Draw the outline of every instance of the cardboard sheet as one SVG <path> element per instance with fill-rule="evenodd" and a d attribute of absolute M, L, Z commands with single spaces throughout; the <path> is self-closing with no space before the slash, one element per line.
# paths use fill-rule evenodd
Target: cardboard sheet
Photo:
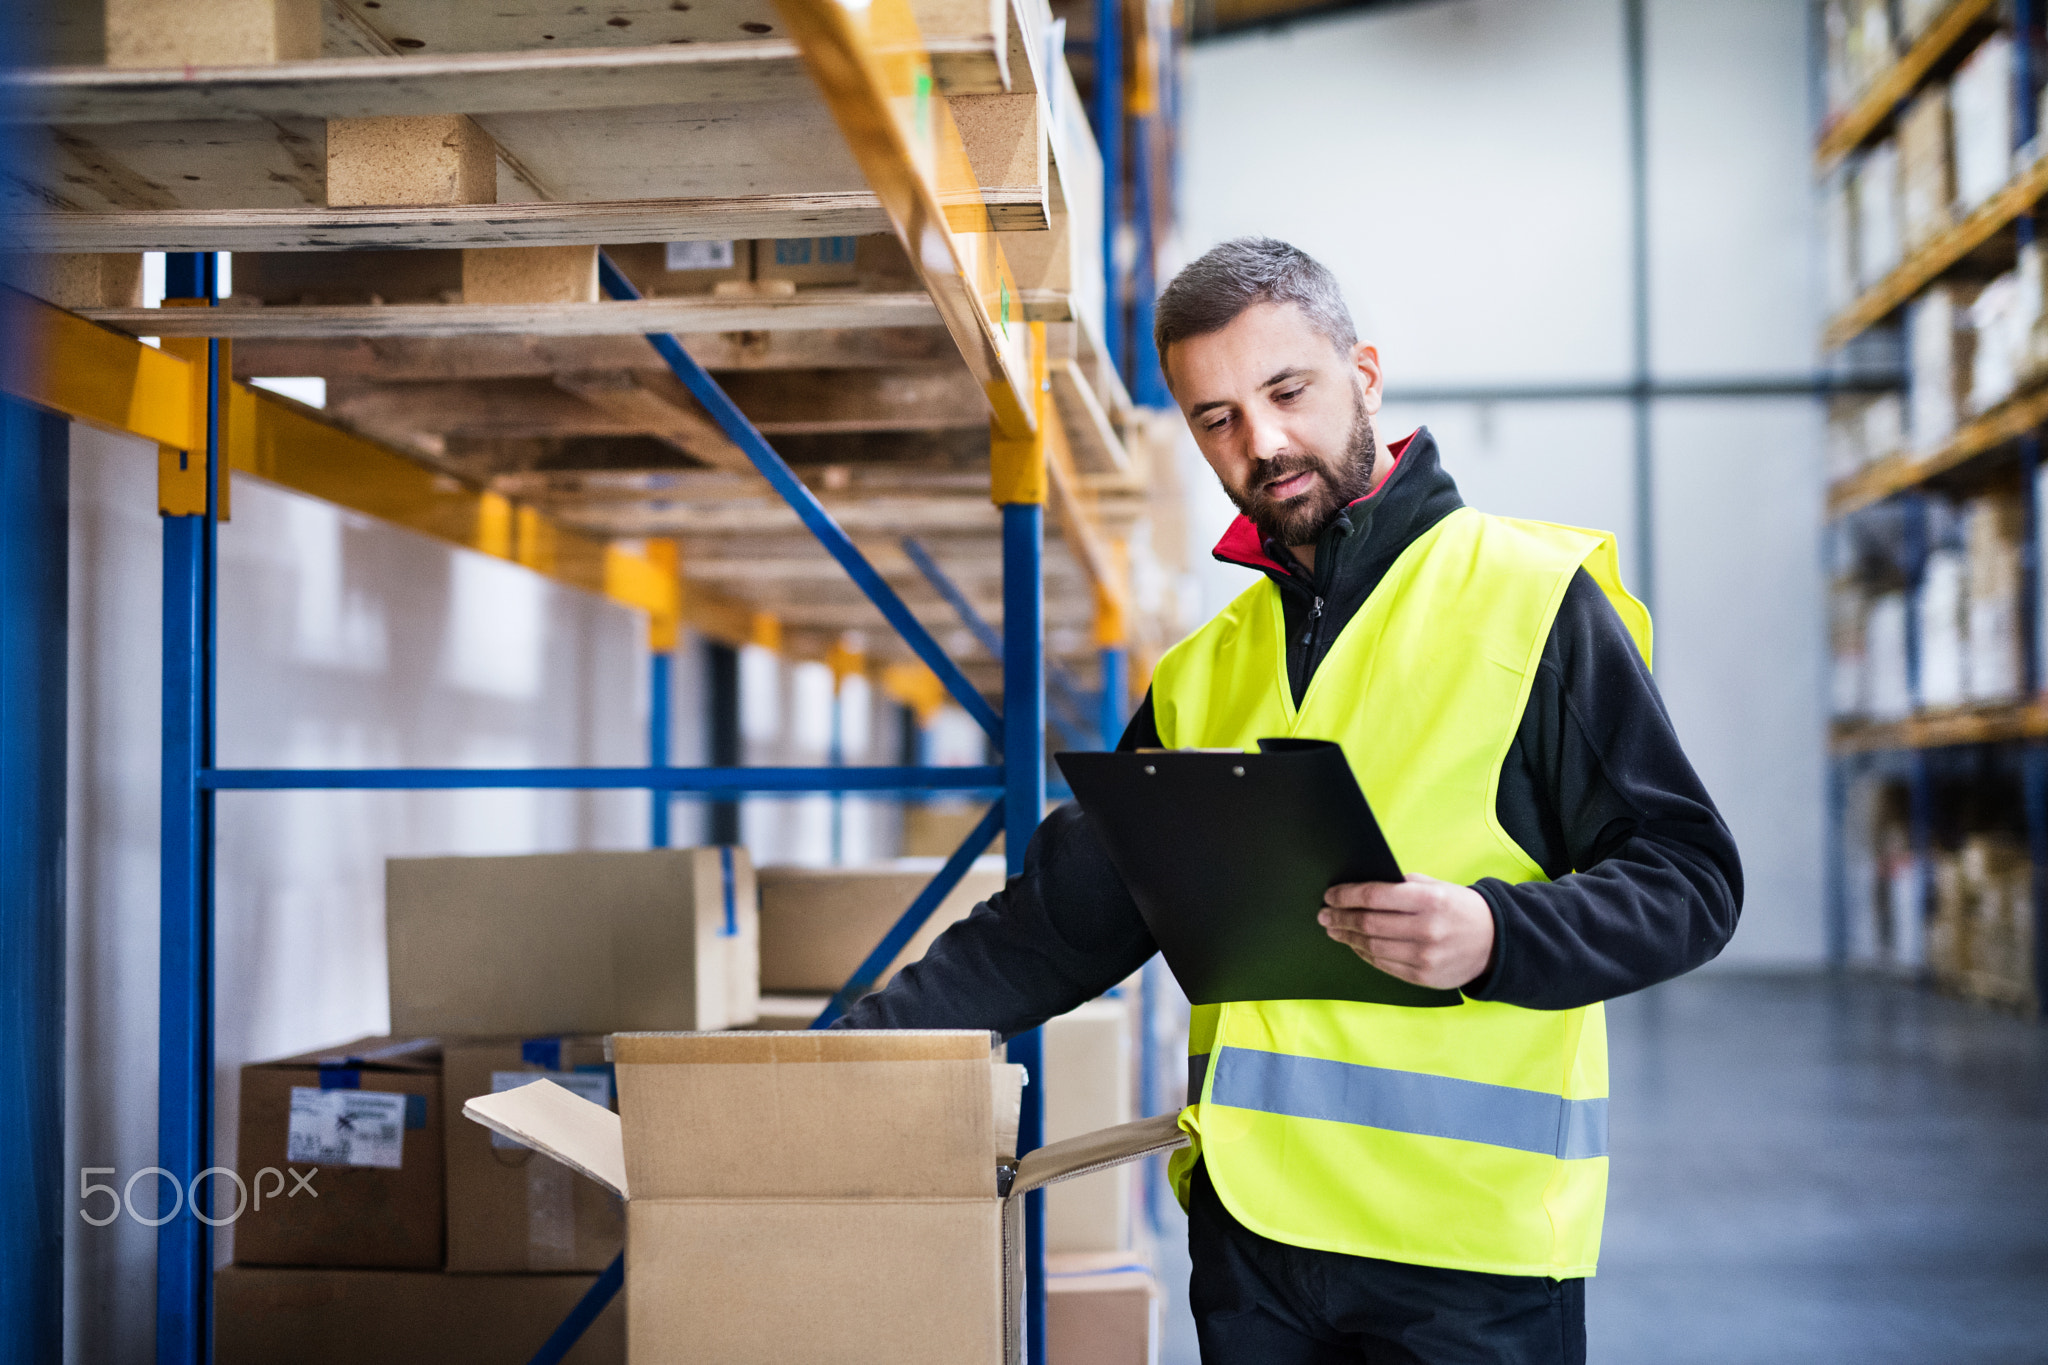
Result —
<path fill-rule="evenodd" d="M 463 1115 L 577 1170 L 622 1197 L 629 1197 L 621 1117 L 545 1079 L 512 1090 L 474 1097 L 463 1104 Z"/>
<path fill-rule="evenodd" d="M 1166 1114 L 1143 1119 L 1038 1148 L 1021 1159 L 1011 1197 L 1034 1189 L 1157 1153 L 1175 1150 L 1188 1144 L 1188 1136 L 1179 1126 L 1177 1114 Z"/>

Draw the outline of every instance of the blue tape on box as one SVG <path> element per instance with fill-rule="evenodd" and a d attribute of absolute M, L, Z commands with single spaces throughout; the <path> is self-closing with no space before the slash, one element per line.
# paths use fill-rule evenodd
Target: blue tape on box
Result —
<path fill-rule="evenodd" d="M 321 1090 L 349 1090 L 360 1089 L 360 1072 L 350 1067 L 322 1064 L 319 1070 Z"/>
<path fill-rule="evenodd" d="M 427 1122 L 427 1097 L 420 1094 L 406 1094 L 404 1127 L 408 1130 L 424 1129 Z"/>
<path fill-rule="evenodd" d="M 560 1037 L 526 1038 L 521 1044 L 521 1057 L 523 1062 L 546 1071 L 561 1071 L 562 1043 Z"/>

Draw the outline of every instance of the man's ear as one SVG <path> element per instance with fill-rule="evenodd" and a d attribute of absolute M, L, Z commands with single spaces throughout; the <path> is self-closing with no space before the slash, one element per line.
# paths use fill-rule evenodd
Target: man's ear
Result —
<path fill-rule="evenodd" d="M 1383 404 L 1383 373 L 1376 347 L 1366 341 L 1358 341 L 1351 347 L 1351 360 L 1358 377 L 1365 409 L 1367 415 L 1376 415 Z"/>

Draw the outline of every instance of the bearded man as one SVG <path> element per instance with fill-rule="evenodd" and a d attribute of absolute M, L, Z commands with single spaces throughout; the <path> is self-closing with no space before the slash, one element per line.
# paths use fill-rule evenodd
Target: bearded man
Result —
<path fill-rule="evenodd" d="M 1339 741 L 1407 876 L 1403 883 L 1332 886 L 1318 917 L 1328 933 L 1374 966 L 1410 983 L 1462 992 L 1458 1006 L 1428 1009 L 1303 999 L 1196 1007 L 1189 1026 L 1188 1147 L 1170 1168 L 1189 1221 L 1192 1305 L 1205 1362 L 1216 1365 L 1585 1361 L 1584 1279 L 1595 1272 L 1607 1175 L 1605 1001 L 1684 973 L 1719 953 L 1739 917 L 1742 872 L 1731 836 L 1684 754 L 1650 676 L 1648 615 L 1622 587 L 1611 535 L 1485 515 L 1465 507 L 1427 429 L 1382 445 L 1380 355 L 1360 340 L 1331 273 L 1285 242 L 1246 238 L 1215 247 L 1176 277 L 1156 304 L 1156 338 L 1165 376 L 1204 456 L 1241 512 L 1214 553 L 1261 574 L 1252 587 L 1164 657 L 1120 748 L 1247 748 L 1278 735 Z M 1071 805 L 1049 815 L 1028 847 L 1025 871 L 842 1020 L 845 1027 L 977 1027 L 1013 1036 L 1100 994 L 1141 967 L 1157 948 L 1087 819 Z"/>

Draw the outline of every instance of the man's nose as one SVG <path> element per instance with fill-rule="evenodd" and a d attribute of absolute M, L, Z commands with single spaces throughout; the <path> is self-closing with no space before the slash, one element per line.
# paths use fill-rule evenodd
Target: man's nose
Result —
<path fill-rule="evenodd" d="M 1255 410 L 1245 412 L 1244 423 L 1249 456 L 1256 462 L 1271 461 L 1288 448 L 1288 439 L 1285 430 L 1271 415 Z"/>

